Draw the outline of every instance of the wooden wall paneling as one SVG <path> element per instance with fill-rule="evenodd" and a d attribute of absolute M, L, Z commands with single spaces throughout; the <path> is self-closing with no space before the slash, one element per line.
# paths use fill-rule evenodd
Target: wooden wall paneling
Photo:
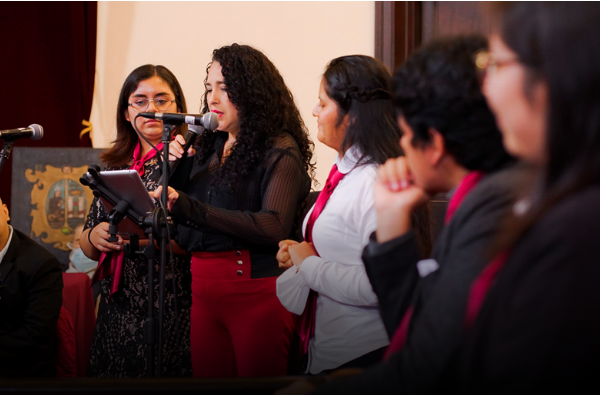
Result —
<path fill-rule="evenodd" d="M 485 1 L 425 1 L 421 2 L 411 1 L 376 1 L 375 6 L 375 57 L 381 61 L 392 71 L 405 61 L 417 47 L 433 38 L 447 35 L 477 32 L 486 35 L 490 34 L 491 24 L 491 2 Z"/>
<path fill-rule="evenodd" d="M 486 35 L 490 34 L 491 6 L 491 2 L 485 1 L 453 1 L 449 2 L 441 1 L 425 1 L 422 5 L 422 43 L 427 42 L 433 38 L 447 35 L 451 35 L 467 33 L 480 33 Z"/>
<path fill-rule="evenodd" d="M 422 43 L 426 43 L 436 36 L 436 27 L 437 1 L 424 1 L 422 5 Z"/>
<path fill-rule="evenodd" d="M 379 60 L 391 70 L 393 66 L 394 42 L 394 37 L 393 37 L 395 28 L 394 23 L 393 12 L 394 6 L 392 1 L 375 1 L 375 58 Z"/>
<path fill-rule="evenodd" d="M 375 57 L 383 63 L 393 72 L 421 43 L 421 2 L 409 1 L 379 1 L 375 3 Z"/>

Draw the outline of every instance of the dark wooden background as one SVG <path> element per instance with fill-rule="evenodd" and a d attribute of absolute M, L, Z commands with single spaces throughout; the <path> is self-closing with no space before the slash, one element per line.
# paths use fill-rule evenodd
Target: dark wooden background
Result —
<path fill-rule="evenodd" d="M 477 32 L 487 35 L 490 30 L 490 2 L 480 1 L 469 2 L 465 1 L 448 2 L 442 1 L 426 1 L 422 2 L 410 1 L 384 1 L 375 3 L 375 57 L 381 61 L 393 72 L 417 47 L 433 38 L 451 34 L 470 33 Z"/>

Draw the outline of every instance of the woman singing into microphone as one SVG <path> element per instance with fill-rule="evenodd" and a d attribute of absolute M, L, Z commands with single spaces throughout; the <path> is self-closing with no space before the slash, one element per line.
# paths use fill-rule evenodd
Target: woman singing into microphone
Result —
<path fill-rule="evenodd" d="M 276 258 L 279 241 L 290 236 L 298 206 L 309 192 L 314 166 L 310 163 L 312 145 L 291 93 L 276 68 L 263 53 L 249 46 L 233 44 L 215 50 L 205 78 L 204 112 L 210 111 L 218 114 L 219 124 L 217 131 L 204 133 L 195 142 L 196 155 L 184 161 L 172 180 L 169 190 L 169 208 L 175 221 L 179 223 L 179 245 L 192 252 L 192 360 L 195 377 L 275 376 L 286 374 L 288 353 L 293 327 L 292 315 L 280 304 L 275 291 L 276 277 L 281 274 Z M 171 145 L 171 154 L 181 157 L 181 147 L 175 140 Z M 160 187 L 154 194 L 159 197 Z"/>

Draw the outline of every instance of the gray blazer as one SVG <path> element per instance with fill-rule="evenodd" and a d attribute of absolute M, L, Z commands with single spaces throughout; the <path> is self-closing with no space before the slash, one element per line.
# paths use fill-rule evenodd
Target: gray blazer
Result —
<path fill-rule="evenodd" d="M 441 231 L 434 246 L 431 257 L 439 264 L 439 269 L 421 278 L 417 269 L 417 262 L 421 259 L 414 233 L 410 232 L 394 240 L 379 245 L 372 234 L 370 244 L 364 249 L 363 258 L 372 287 L 379 299 L 380 312 L 390 339 L 398 327 L 408 308 L 414 308 L 406 341 L 402 349 L 391 356 L 387 362 L 378 364 L 361 375 L 331 382 L 317 393 L 382 394 L 414 394 L 435 392 L 435 387 L 446 365 L 457 351 L 463 336 L 465 309 L 471 284 L 490 260 L 486 252 L 501 223 L 502 217 L 514 202 L 516 196 L 514 186 L 520 172 L 514 169 L 507 169 L 487 176 L 466 196 L 449 223 Z"/>

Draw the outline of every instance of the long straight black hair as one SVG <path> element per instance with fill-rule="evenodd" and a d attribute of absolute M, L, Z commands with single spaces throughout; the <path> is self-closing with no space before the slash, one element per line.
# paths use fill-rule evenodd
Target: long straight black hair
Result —
<path fill-rule="evenodd" d="M 513 226 L 500 244 L 505 246 L 513 244 L 536 220 L 561 199 L 591 185 L 600 184 L 600 51 L 600 6 L 595 2 L 517 2 L 496 4 L 494 12 L 497 32 L 508 47 L 517 54 L 519 61 L 528 69 L 523 89 L 526 96 L 530 89 L 531 85 L 540 81 L 547 85 L 548 105 L 545 149 L 547 161 L 542 168 L 537 189 L 532 196 L 531 208 L 527 215 Z"/>
<path fill-rule="evenodd" d="M 329 62 L 323 75 L 326 94 L 338 105 L 338 127 L 342 123 L 345 116 L 349 115 L 349 123 L 341 146 L 344 151 L 355 145 L 360 149 L 362 156 L 356 165 L 373 164 L 383 164 L 387 159 L 399 157 L 404 154 L 399 143 L 402 134 L 395 117 L 395 113 L 390 94 L 391 74 L 383 64 L 372 57 L 361 55 L 354 55 L 336 58 Z M 430 223 L 430 215 L 428 207 L 424 206 L 413 212 L 411 219 L 421 253 L 424 257 L 428 257 L 432 247 L 432 241 Z"/>
<path fill-rule="evenodd" d="M 140 82 L 151 78 L 157 76 L 165 82 L 174 93 L 176 108 L 172 107 L 169 111 L 187 113 L 187 107 L 184 95 L 180 85 L 177 79 L 171 71 L 162 65 L 155 65 L 147 64 L 138 67 L 128 75 L 120 91 L 116 115 L 116 121 L 117 135 L 112 147 L 101 155 L 101 159 L 110 167 L 117 167 L 127 164 L 131 161 L 133 153 L 139 139 L 137 134 L 130 121 L 127 121 L 125 114 L 128 109 L 129 97 L 137 88 Z M 176 127 L 175 134 L 184 134 L 188 126 L 184 124 Z"/>
<path fill-rule="evenodd" d="M 324 75 L 326 94 L 338 105 L 338 125 L 340 125 L 345 116 L 349 115 L 349 124 L 346 130 L 342 145 L 344 151 L 354 145 L 359 147 L 363 155 L 358 164 L 376 163 L 383 164 L 387 159 L 397 157 L 403 154 L 399 142 L 401 135 L 401 131 L 396 121 L 393 106 L 390 100 L 390 91 L 391 74 L 383 64 L 372 57 L 361 55 L 353 55 L 336 58 L 330 61 L 326 68 Z"/>

